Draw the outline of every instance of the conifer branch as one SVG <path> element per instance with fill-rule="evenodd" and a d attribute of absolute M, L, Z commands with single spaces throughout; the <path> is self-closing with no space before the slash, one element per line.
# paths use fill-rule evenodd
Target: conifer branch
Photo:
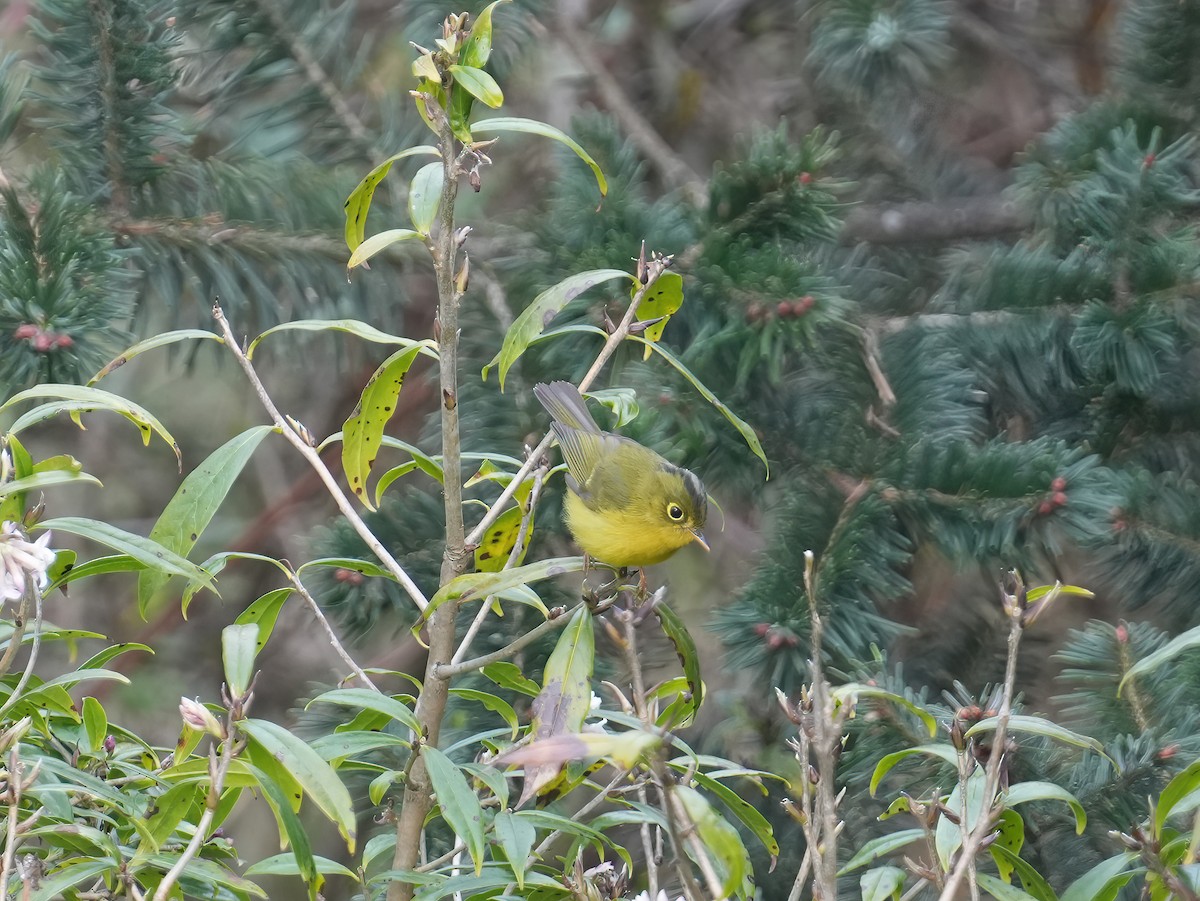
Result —
<path fill-rule="evenodd" d="M 850 210 L 844 220 L 838 240 L 844 245 L 864 243 L 886 245 L 957 241 L 974 238 L 994 238 L 1018 233 L 1029 226 L 1032 217 L 1015 202 L 1003 196 L 965 198 L 956 200 L 861 206 Z"/>
<path fill-rule="evenodd" d="M 560 14 L 557 20 L 557 33 L 570 50 L 575 60 L 581 64 L 592 78 L 602 101 L 644 157 L 658 170 L 667 186 L 682 192 L 689 202 L 698 207 L 707 201 L 707 185 L 659 134 L 655 128 L 640 114 L 623 89 L 596 55 L 590 42 L 581 35 L 565 14 Z"/>
<path fill-rule="evenodd" d="M 111 4 L 102 0 L 88 0 L 95 36 L 100 83 L 99 91 L 103 108 L 102 116 L 104 136 L 103 141 L 107 176 L 111 187 L 109 201 L 111 208 L 120 213 L 127 211 L 129 206 L 129 187 L 124 180 L 123 147 L 116 126 L 122 120 L 118 107 L 119 91 L 112 31 L 113 25 Z"/>
<path fill-rule="evenodd" d="M 139 219 L 116 218 L 110 221 L 109 226 L 115 234 L 134 238 L 153 237 L 184 247 L 205 246 L 230 246 L 252 253 L 277 257 L 281 251 L 299 256 L 318 255 L 342 263 L 348 259 L 344 240 L 317 233 L 304 234 L 286 233 L 260 227 L 244 222 L 232 223 L 216 218 L 206 217 L 202 219 Z"/>

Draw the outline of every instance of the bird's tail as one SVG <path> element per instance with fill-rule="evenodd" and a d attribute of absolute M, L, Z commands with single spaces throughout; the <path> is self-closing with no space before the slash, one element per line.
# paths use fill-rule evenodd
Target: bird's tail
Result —
<path fill-rule="evenodd" d="M 534 386 L 534 394 L 555 421 L 579 431 L 597 433 L 601 431 L 588 410 L 583 397 L 573 384 L 563 381 L 556 381 L 548 384 L 540 383 Z"/>

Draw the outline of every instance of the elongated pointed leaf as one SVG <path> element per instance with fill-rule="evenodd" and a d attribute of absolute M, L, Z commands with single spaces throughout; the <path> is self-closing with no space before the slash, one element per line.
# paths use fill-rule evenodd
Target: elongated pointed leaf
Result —
<path fill-rule="evenodd" d="M 518 716 L 510 703 L 495 695 L 475 689 L 455 687 L 448 690 L 452 695 L 480 703 L 486 708 L 500 715 L 510 727 L 512 739 L 515 741 L 519 727 Z"/>
<path fill-rule="evenodd" d="M 444 165 L 439 161 L 422 167 L 413 178 L 409 188 L 408 203 L 409 216 L 415 230 L 422 236 L 428 236 L 439 209 L 444 182 Z"/>
<path fill-rule="evenodd" d="M 745 884 L 753 872 L 747 851 L 736 829 L 721 817 L 700 793 L 684 785 L 677 785 L 672 790 L 672 794 L 680 801 L 697 832 L 705 851 L 710 855 L 722 882 L 722 897 L 745 896 Z"/>
<path fill-rule="evenodd" d="M 277 760 L 302 787 L 304 791 L 336 826 L 352 853 L 355 845 L 356 821 L 351 797 L 334 770 L 305 742 L 281 726 L 264 720 L 247 719 L 240 722 L 238 728 L 242 730 Z"/>
<path fill-rule="evenodd" d="M 306 877 L 297 855 L 293 853 L 282 853 L 261 860 L 249 867 L 243 875 L 250 876 L 285 876 L 290 875 Z M 356 880 L 358 875 L 339 862 L 317 855 L 312 855 L 311 862 L 314 872 L 325 875 L 337 875 Z"/>
<path fill-rule="evenodd" d="M 477 99 L 494 109 L 503 105 L 503 92 L 493 77 L 482 69 L 461 65 L 450 65 L 449 71 L 457 84 Z"/>
<path fill-rule="evenodd" d="M 38 884 L 38 888 L 29 897 L 34 901 L 54 901 L 63 897 L 68 889 L 88 881 L 94 881 L 96 877 L 111 869 L 115 873 L 119 865 L 116 861 L 101 859 L 69 864 L 42 877 Z"/>
<path fill-rule="evenodd" d="M 980 872 L 976 874 L 977 884 L 998 901 L 1036 901 L 1035 897 L 989 874 Z"/>
<path fill-rule="evenodd" d="M 136 560 L 145 566 L 172 575 L 182 576 L 190 581 L 197 581 L 215 591 L 210 574 L 184 558 L 154 541 L 118 528 L 107 523 L 76 517 L 60 517 L 39 523 L 39 528 L 71 533 L 100 543 Z"/>
<path fill-rule="evenodd" d="M 493 366 L 497 366 L 500 385 L 503 391 L 506 376 L 509 370 L 538 335 L 545 330 L 556 315 L 572 300 L 588 289 L 615 279 L 633 279 L 629 273 L 614 269 L 590 270 L 571 276 L 539 294 L 517 318 L 506 334 L 501 349 L 483 371 L 484 379 Z"/>
<path fill-rule="evenodd" d="M 396 228 L 375 234 L 363 241 L 352 253 L 347 263 L 347 269 L 350 270 L 362 265 L 377 254 L 397 243 L 420 239 L 424 237 L 418 232 L 410 229 Z"/>
<path fill-rule="evenodd" d="M 433 747 L 424 745 L 420 753 L 436 796 L 437 803 L 446 822 L 457 836 L 465 843 L 474 864 L 476 876 L 482 871 L 486 846 L 483 825 L 483 812 L 478 799 L 460 770 L 445 754 Z"/>
<path fill-rule="evenodd" d="M 658 320 L 649 325 L 642 334 L 647 342 L 655 343 L 659 341 L 671 316 L 680 309 L 684 301 L 682 276 L 676 272 L 663 272 L 647 291 L 642 300 L 638 310 L 638 319 L 642 321 Z M 649 360 L 652 352 L 648 345 L 644 351 L 643 360 Z M 635 284 L 631 290 L 631 297 L 636 295 L 641 286 Z"/>
<path fill-rule="evenodd" d="M 286 601 L 296 590 L 291 587 L 285 587 L 268 592 L 256 600 L 236 618 L 235 623 L 241 625 L 252 624 L 258 627 L 255 652 L 260 653 L 272 633 L 282 607 Z"/>
<path fill-rule="evenodd" d="M 992 846 L 993 857 L 997 860 L 998 866 L 1001 859 L 1005 862 L 1006 867 L 1017 874 L 1025 890 L 1039 901 L 1059 901 L 1052 888 L 1035 868 L 1026 861 L 1003 846 Z"/>
<path fill-rule="evenodd" d="M 151 530 L 149 538 L 184 558 L 188 555 L 211 521 L 247 462 L 264 438 L 274 430 L 273 426 L 261 425 L 246 430 L 221 446 L 185 478 Z M 160 571 L 144 571 L 139 577 L 137 595 L 139 613 L 145 618 L 153 597 L 169 581 L 170 576 Z"/>
<path fill-rule="evenodd" d="M 847 874 L 880 858 L 925 838 L 925 831 L 918 828 L 891 833 L 869 841 L 862 845 L 856 854 L 839 871 L 838 876 Z"/>
<path fill-rule="evenodd" d="M 29 491 L 37 491 L 60 484 L 79 483 L 101 485 L 100 480 L 88 473 L 58 470 L 38 473 L 6 482 L 0 484 L 0 498 L 23 493 Z"/>
<path fill-rule="evenodd" d="M 780 852 L 780 846 L 774 836 L 771 824 L 761 812 L 725 784 L 700 772 L 696 772 L 692 775 L 697 785 L 720 799 L 729 809 L 759 840 L 770 855 L 772 871 Z"/>
<path fill-rule="evenodd" d="M 471 24 L 470 32 L 460 51 L 459 58 L 463 65 L 480 68 L 486 65 L 492 51 L 493 39 L 492 17 L 494 8 L 502 3 L 511 2 L 511 0 L 496 0 L 481 11 Z"/>
<path fill-rule="evenodd" d="M 253 340 L 247 349 L 247 358 L 251 357 L 259 344 L 268 336 L 287 331 L 315 332 L 320 331 L 339 331 L 375 343 L 423 347 L 421 353 L 432 358 L 437 358 L 436 345 L 431 341 L 418 341 L 384 332 L 362 321 L 349 319 L 309 319 L 283 323 L 262 333 Z"/>
<path fill-rule="evenodd" d="M 494 832 L 509 863 L 519 890 L 523 891 L 527 869 L 527 861 L 531 853 L 536 836 L 536 830 L 532 825 L 508 812 L 497 813 L 494 819 Z"/>
<path fill-rule="evenodd" d="M 1077 834 L 1082 834 L 1088 820 L 1083 807 L 1073 794 L 1054 783 L 1032 781 L 1018 783 L 1011 786 L 1005 794 L 1003 800 L 1005 806 L 1012 807 L 1031 801 L 1056 800 L 1068 804 L 1075 818 Z"/>
<path fill-rule="evenodd" d="M 716 407 L 735 428 L 743 438 L 752 451 L 763 463 L 769 479 L 769 465 L 757 434 L 748 424 L 735 414 L 677 358 L 658 343 L 649 342 L 640 336 L 631 335 L 628 340 L 640 342 L 667 360 L 680 374 L 684 376 L 709 403 Z"/>
<path fill-rule="evenodd" d="M 358 405 L 343 427 L 342 462 L 351 490 L 368 509 L 374 510 L 366 485 L 380 447 L 384 430 L 392 415 L 406 375 L 420 350 L 420 346 L 414 346 L 396 352 L 380 365 L 363 390 Z"/>
<path fill-rule="evenodd" d="M 906 878 L 905 871 L 896 867 L 887 866 L 869 870 L 860 877 L 860 887 L 862 895 L 862 901 L 885 901 L 889 898 L 898 897 Z"/>
<path fill-rule="evenodd" d="M 899 694 L 874 686 L 863 683 L 848 683 L 833 689 L 834 698 L 840 701 L 863 698 L 868 698 L 884 701 L 902 708 L 917 717 L 925 726 L 931 738 L 937 733 L 937 723 L 934 717 L 921 707 L 915 704 Z"/>
<path fill-rule="evenodd" d="M 156 348 L 188 340 L 212 340 L 224 345 L 224 340 L 221 336 L 210 331 L 198 329 L 181 329 L 158 334 L 134 344 L 104 366 L 88 381 L 88 387 L 93 385 L 137 355 Z"/>
<path fill-rule="evenodd" d="M 307 834 L 299 818 L 293 810 L 285 791 L 266 771 L 250 764 L 245 765 L 267 799 L 279 825 L 281 834 L 286 837 L 291 853 L 277 856 L 289 859 L 293 868 L 288 874 L 299 875 L 306 884 L 309 898 L 315 900 L 323 880 L 318 869 Z M 265 874 L 270 869 L 258 869 L 252 867 L 245 875 Z M 264 861 L 259 866 L 264 866 L 268 863 Z"/>
<path fill-rule="evenodd" d="M 1043 736 L 1073 746 L 1094 750 L 1115 764 L 1105 751 L 1101 742 L 1096 739 L 1069 730 L 1043 718 L 1023 715 L 1012 715 L 1009 720 L 1008 728 L 1010 732 L 1025 732 Z M 991 717 L 977 723 L 966 732 L 967 737 L 995 730 L 997 723 L 997 717 Z"/>
<path fill-rule="evenodd" d="M 127 399 L 98 388 L 74 385 L 44 384 L 17 393 L 0 405 L 1 411 L 29 399 L 55 398 L 67 401 L 69 406 L 64 407 L 74 421 L 82 427 L 79 417 L 80 413 L 95 410 L 108 410 L 124 417 L 133 423 L 141 432 L 144 445 L 148 446 L 153 435 L 157 435 L 170 446 L 177 459 L 181 461 L 181 452 L 177 442 L 155 417 L 139 405 Z M 9 433 L 16 433 L 16 429 L 11 427 Z"/>
<path fill-rule="evenodd" d="M 952 791 L 946 803 L 946 807 L 966 823 L 968 829 L 973 829 L 990 804 L 991 799 L 985 797 L 986 779 L 984 771 L 978 767 L 967 779 L 965 801 L 961 783 Z M 943 871 L 949 872 L 952 859 L 962 844 L 962 826 L 943 816 L 938 819 L 935 831 L 935 848 Z"/>
<path fill-rule="evenodd" d="M 1060 901 L 1112 901 L 1121 888 L 1139 872 L 1145 871 L 1143 867 L 1138 867 L 1137 854 L 1131 852 L 1123 852 L 1099 863 L 1072 883 L 1060 897 Z"/>
<path fill-rule="evenodd" d="M 89 696 L 83 699 L 82 717 L 88 742 L 89 750 L 96 752 L 101 748 L 107 735 L 108 723 L 107 716 L 102 705 L 96 698 Z"/>
<path fill-rule="evenodd" d="M 236 698 L 243 696 L 248 688 L 253 676 L 255 659 L 258 647 L 258 624 L 235 624 L 225 627 L 222 631 L 222 642 L 223 660 L 226 683 L 232 695 Z"/>
<path fill-rule="evenodd" d="M 1154 671 L 1183 653 L 1200 645 L 1200 626 L 1184 631 L 1158 650 L 1144 657 L 1128 669 L 1118 685 L 1117 694 L 1119 698 L 1125 685 L 1129 681 Z"/>
<path fill-rule="evenodd" d="M 565 145 L 584 161 L 594 173 L 601 196 L 607 195 L 608 186 L 606 179 L 598 164 L 580 145 L 562 131 L 541 121 L 511 117 L 503 117 L 477 121 L 472 126 L 472 131 L 478 134 L 507 133 L 514 132 L 531 134 L 549 138 Z"/>
<path fill-rule="evenodd" d="M 533 718 L 530 733 L 535 740 L 572 733 L 579 733 L 590 710 L 591 680 L 594 662 L 594 636 L 590 610 L 581 605 L 561 634 L 544 670 L 542 689 L 532 703 Z M 562 768 L 558 763 L 526 769 L 523 790 L 517 806 L 522 806 L 556 778 Z"/>
<path fill-rule="evenodd" d="M 404 150 L 392 156 L 371 170 L 350 194 L 344 206 L 346 216 L 345 237 L 348 248 L 352 251 L 356 250 L 364 239 L 367 218 L 374 193 L 378 185 L 387 175 L 395 162 L 415 155 L 440 156 L 438 149 L 428 144 Z"/>
<path fill-rule="evenodd" d="M 704 693 L 704 685 L 701 674 L 699 654 L 694 641 L 683 620 L 663 601 L 654 606 L 653 611 L 666 635 L 670 639 L 682 666 L 691 696 L 682 709 L 683 717 L 680 723 L 672 724 L 675 728 L 689 725 L 702 704 Z"/>
<path fill-rule="evenodd" d="M 907 758 L 918 755 L 933 756 L 952 766 L 957 766 L 957 758 L 955 750 L 950 745 L 940 744 L 932 744 L 906 749 L 887 755 L 881 759 L 876 766 L 870 782 L 869 790 L 872 797 L 874 796 L 879 784 L 889 771 L 896 765 Z"/>
<path fill-rule="evenodd" d="M 337 689 L 323 693 L 310 701 L 306 708 L 318 703 L 327 703 L 374 711 L 382 714 L 400 723 L 416 734 L 421 734 L 421 727 L 411 709 L 399 700 L 369 689 Z"/>

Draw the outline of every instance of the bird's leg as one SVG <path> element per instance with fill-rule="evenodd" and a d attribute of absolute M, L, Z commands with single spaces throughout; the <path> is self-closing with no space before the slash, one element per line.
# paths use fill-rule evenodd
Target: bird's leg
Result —
<path fill-rule="evenodd" d="M 642 602 L 647 596 L 647 586 L 645 569 L 643 567 L 639 572 L 638 599 Z"/>

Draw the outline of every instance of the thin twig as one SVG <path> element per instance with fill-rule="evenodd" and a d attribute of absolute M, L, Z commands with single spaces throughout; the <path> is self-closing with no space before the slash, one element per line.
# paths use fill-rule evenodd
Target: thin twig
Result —
<path fill-rule="evenodd" d="M 376 686 L 367 674 L 353 659 L 338 639 L 327 618 L 316 601 L 302 583 L 298 575 L 289 569 L 289 578 L 296 590 L 305 601 L 323 628 L 333 649 L 359 680 L 363 684 L 373 690 L 382 694 L 381 690 Z"/>
<path fill-rule="evenodd" d="M 811 866 L 812 860 L 812 847 L 810 844 L 806 849 L 801 865 L 788 897 L 788 901 L 800 901 L 805 883 L 806 883 Z"/>
<path fill-rule="evenodd" d="M 523 556 L 530 537 L 534 511 L 541 491 L 546 469 L 544 465 L 536 471 L 533 485 L 524 511 L 517 538 L 503 567 L 506 570 L 513 568 Z M 483 602 L 476 616 L 451 659 L 451 665 L 461 662 L 481 627 L 492 609 L 492 597 L 488 596 Z"/>
<path fill-rule="evenodd" d="M 545 635 L 564 627 L 570 620 L 580 605 L 564 611 L 558 615 L 546 620 L 499 650 L 455 664 L 443 664 L 437 667 L 436 671 L 438 678 L 447 679 L 457 675 L 478 670 L 492 663 L 508 659 L 516 655 L 519 651 L 540 639 Z"/>
<path fill-rule="evenodd" d="M 210 744 L 210 766 L 211 782 L 203 813 L 187 846 L 160 883 L 153 897 L 153 901 L 167 901 L 178 878 L 195 857 L 206 839 L 223 791 L 225 780 L 235 755 L 234 721 L 232 715 L 227 719 L 226 734 L 219 761 L 213 748 Z"/>
<path fill-rule="evenodd" d="M 371 531 L 357 512 L 316 450 L 279 412 L 252 364 L 239 345 L 219 304 L 214 304 L 213 313 L 228 346 L 251 383 L 275 426 L 300 453 L 316 472 L 337 506 L 355 531 L 409 595 L 421 612 L 429 605 L 422 591 Z"/>
<path fill-rule="evenodd" d="M 4 713 L 19 700 L 21 694 L 33 673 L 38 658 L 41 640 L 43 608 L 41 590 L 33 576 L 26 578 L 26 593 L 33 596 L 35 608 L 34 630 L 29 657 L 21 677 L 6 701 L 0 708 L 0 714 Z"/>
<path fill-rule="evenodd" d="M 8 884 L 13 871 L 17 844 L 19 817 L 19 808 L 22 784 L 22 778 L 17 747 L 14 746 L 9 755 L 7 792 L 9 796 L 7 837 L 4 852 L 2 870 L 0 874 L 0 899 L 8 899 Z"/>
<path fill-rule="evenodd" d="M 22 642 L 26 625 L 28 610 L 28 593 L 23 591 L 14 623 L 14 628 L 9 638 L 9 643 L 0 662 L 0 676 L 6 675 Z"/>

